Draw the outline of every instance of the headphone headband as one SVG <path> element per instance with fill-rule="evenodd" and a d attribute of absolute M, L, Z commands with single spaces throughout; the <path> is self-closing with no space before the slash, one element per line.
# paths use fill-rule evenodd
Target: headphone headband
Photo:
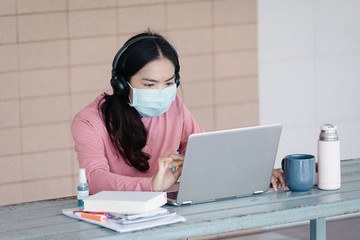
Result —
<path fill-rule="evenodd" d="M 140 36 L 133 39 L 129 41 L 119 50 L 115 57 L 113 61 L 112 68 L 112 73 L 111 84 L 114 88 L 113 84 L 117 84 L 121 92 L 125 92 L 124 91 L 128 93 L 128 87 L 124 78 L 121 74 L 117 74 L 120 76 L 118 77 L 117 78 L 116 69 L 116 68 L 121 57 L 128 48 L 135 43 L 142 40 L 147 39 L 160 39 L 158 36 L 150 35 L 146 36 Z M 180 67 L 178 57 L 178 55 L 174 47 L 169 43 L 168 43 L 172 50 L 176 58 L 175 82 L 178 86 L 180 83 L 179 69 Z"/>
<path fill-rule="evenodd" d="M 141 40 L 146 39 L 155 39 L 159 37 L 153 36 L 140 36 L 140 37 L 130 40 L 129 42 L 120 49 L 116 55 L 116 56 L 113 61 L 112 68 L 113 66 L 113 71 L 115 71 L 115 69 L 120 59 L 120 58 L 123 54 L 128 48 L 129 47 L 133 44 Z"/>

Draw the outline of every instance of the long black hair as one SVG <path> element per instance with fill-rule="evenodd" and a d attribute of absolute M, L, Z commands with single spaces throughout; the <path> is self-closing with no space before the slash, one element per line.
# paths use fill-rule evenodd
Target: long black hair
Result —
<path fill-rule="evenodd" d="M 147 140 L 147 132 L 139 114 L 135 109 L 129 105 L 129 88 L 128 83 L 133 75 L 134 75 L 149 62 L 165 57 L 173 63 L 175 68 L 175 81 L 178 86 L 180 82 L 179 72 L 180 68 L 177 54 L 175 50 L 167 40 L 159 34 L 148 31 L 134 36 L 128 40 L 115 56 L 113 64 L 111 83 L 113 94 L 108 96 L 106 93 L 99 103 L 98 107 L 110 138 L 113 145 L 116 150 L 122 157 L 126 163 L 141 172 L 145 172 L 149 169 L 149 165 L 148 161 L 150 156 L 142 151 L 146 144 Z"/>

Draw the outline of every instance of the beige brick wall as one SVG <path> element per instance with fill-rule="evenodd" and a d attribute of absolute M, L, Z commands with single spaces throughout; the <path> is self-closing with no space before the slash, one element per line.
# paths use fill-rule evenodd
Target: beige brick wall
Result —
<path fill-rule="evenodd" d="M 0 177 L 0 204 L 14 203 L 74 195 L 77 181 L 78 168 L 70 131 L 71 120 L 78 111 L 104 91 L 110 91 L 109 83 L 112 59 L 125 40 L 132 35 L 150 28 L 166 36 L 176 47 L 180 56 L 182 88 L 178 91 L 184 101 L 200 124 L 207 130 L 231 128 L 258 124 L 257 28 L 257 7 L 255 0 L 201 0 L 195 1 L 175 0 L 0 0 Z"/>

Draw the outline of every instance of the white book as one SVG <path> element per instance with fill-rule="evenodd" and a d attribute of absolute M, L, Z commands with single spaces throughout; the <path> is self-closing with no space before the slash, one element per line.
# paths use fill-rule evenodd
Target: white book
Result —
<path fill-rule="evenodd" d="M 95 212 L 104 212 L 127 213 L 142 213 L 151 211 L 160 207 L 167 203 L 167 197 L 166 192 L 147 192 L 125 191 L 103 191 L 96 194 L 90 196 L 83 200 L 84 202 L 84 211 Z"/>

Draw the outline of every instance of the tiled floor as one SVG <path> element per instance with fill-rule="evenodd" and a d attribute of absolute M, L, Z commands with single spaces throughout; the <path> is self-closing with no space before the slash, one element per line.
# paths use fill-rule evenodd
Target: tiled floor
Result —
<path fill-rule="evenodd" d="M 327 221 L 327 225 L 326 238 L 328 240 L 360 240 L 360 216 L 356 216 L 358 217 L 353 217 L 339 220 Z M 280 229 L 272 230 L 269 232 L 280 234 L 295 239 L 302 240 L 306 240 L 310 239 L 309 234 L 309 224 L 306 225 L 291 227 Z"/>
<path fill-rule="evenodd" d="M 196 238 L 192 238 L 191 240 L 258 240 L 310 240 L 310 231 L 309 224 L 302 224 L 304 225 L 293 226 L 281 228 L 264 230 L 258 229 L 215 235 L 208 236 Z M 326 240 L 360 240 L 360 216 L 358 213 L 357 215 L 346 218 L 334 220 L 327 220 L 327 225 Z"/>

